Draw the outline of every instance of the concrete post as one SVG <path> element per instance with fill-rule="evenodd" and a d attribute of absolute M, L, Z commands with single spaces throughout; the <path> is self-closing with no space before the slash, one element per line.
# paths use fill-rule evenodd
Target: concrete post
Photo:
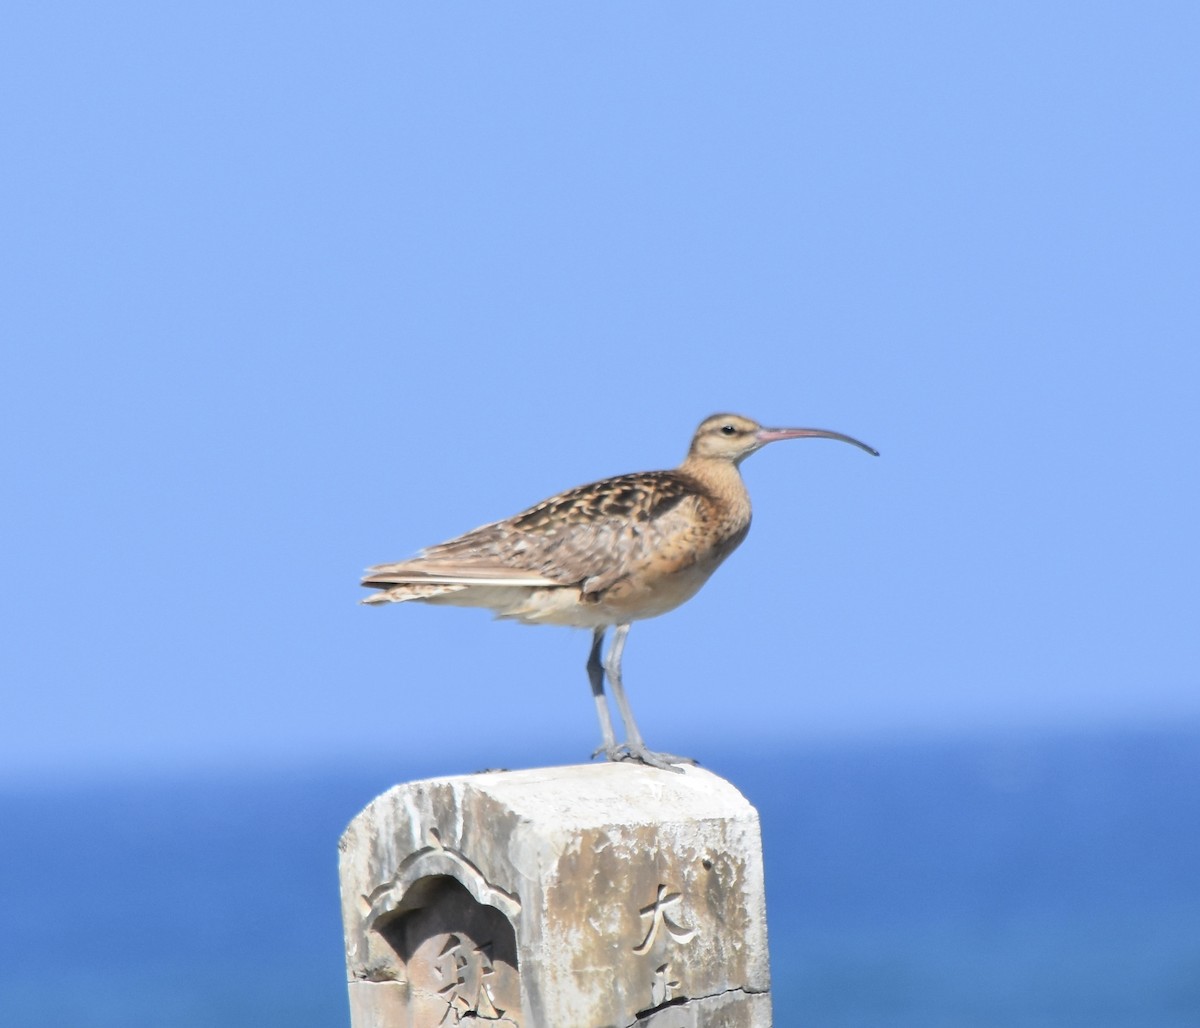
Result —
<path fill-rule="evenodd" d="M 527 1028 L 765 1028 L 771 1025 L 768 955 L 758 813 L 730 783 L 695 767 L 680 775 L 635 765 L 608 763 L 433 779 L 396 786 L 372 802 L 350 825 L 340 841 L 342 898 L 353 1028 L 425 1028 L 483 1022 Z"/>

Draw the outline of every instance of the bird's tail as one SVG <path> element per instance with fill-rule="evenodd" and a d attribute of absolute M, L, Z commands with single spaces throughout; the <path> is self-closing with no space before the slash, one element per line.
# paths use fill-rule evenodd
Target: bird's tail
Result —
<path fill-rule="evenodd" d="M 362 586 L 381 590 L 361 601 L 366 604 L 378 604 L 416 600 L 435 600 L 468 590 L 477 592 L 518 588 L 535 588 L 556 585 L 553 581 L 535 573 L 496 566 L 429 561 L 417 558 L 410 561 L 371 567 L 361 581 Z"/>

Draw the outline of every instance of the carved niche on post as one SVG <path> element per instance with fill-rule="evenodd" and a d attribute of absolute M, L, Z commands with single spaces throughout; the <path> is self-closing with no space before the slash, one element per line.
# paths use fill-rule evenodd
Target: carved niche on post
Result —
<path fill-rule="evenodd" d="M 395 876 L 362 897 L 364 921 L 388 949 L 374 946 L 376 959 L 359 973 L 363 981 L 402 983 L 405 995 L 405 1023 L 416 1026 L 487 1022 L 519 1028 L 521 1021 L 521 991 L 514 920 L 521 908 L 516 898 L 489 884 L 476 867 L 460 853 L 443 846 L 436 828 L 426 832 L 427 845 L 403 861 Z"/>

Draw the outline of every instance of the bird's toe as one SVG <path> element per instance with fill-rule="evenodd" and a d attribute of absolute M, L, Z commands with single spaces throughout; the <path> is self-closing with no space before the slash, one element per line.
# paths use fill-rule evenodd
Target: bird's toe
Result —
<path fill-rule="evenodd" d="M 692 758 L 653 751 L 642 745 L 623 743 L 610 746 L 601 746 L 592 753 L 592 760 L 603 754 L 606 759 L 613 762 L 633 761 L 651 767 L 676 773 L 683 773 L 683 768 L 676 765 L 697 765 L 697 761 Z"/>
<path fill-rule="evenodd" d="M 686 764 L 695 765 L 696 761 L 691 758 L 653 751 L 643 746 L 626 746 L 627 755 L 621 759 L 634 760 L 648 766 L 676 773 L 683 773 L 683 768 L 677 765 Z"/>

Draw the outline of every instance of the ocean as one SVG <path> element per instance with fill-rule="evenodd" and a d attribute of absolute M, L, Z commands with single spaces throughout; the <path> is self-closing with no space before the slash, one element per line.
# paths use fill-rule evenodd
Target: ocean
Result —
<path fill-rule="evenodd" d="M 705 764 L 738 785 L 762 814 L 776 1026 L 788 1028 L 1200 1028 L 1200 730 L 1011 736 L 953 742 L 799 745 L 789 750 L 711 753 Z M 348 1027 L 337 879 L 337 840 L 345 825 L 374 795 L 414 774 L 400 766 L 352 768 L 0 788 L 0 1024 L 8 1028 L 263 1028 L 344 1028 Z"/>

